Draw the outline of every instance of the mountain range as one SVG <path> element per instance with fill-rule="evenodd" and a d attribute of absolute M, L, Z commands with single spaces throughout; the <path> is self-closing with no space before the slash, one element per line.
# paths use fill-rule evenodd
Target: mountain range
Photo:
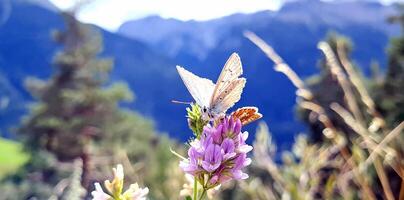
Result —
<path fill-rule="evenodd" d="M 251 14 L 236 14 L 217 19 L 205 21 L 183 21 L 152 16 L 127 22 L 122 25 L 115 34 L 97 27 L 104 37 L 105 50 L 101 56 L 114 57 L 115 67 L 111 75 L 112 81 L 126 81 L 136 95 L 136 101 L 126 106 L 137 110 L 144 115 L 154 120 L 158 129 L 182 140 L 188 138 L 190 132 L 187 127 L 184 106 L 170 103 L 172 99 L 187 101 L 192 100 L 176 72 L 175 65 L 180 65 L 200 76 L 216 80 L 225 61 L 232 52 L 238 52 L 242 60 L 247 84 L 241 100 L 236 106 L 253 105 L 259 107 L 274 136 L 275 141 L 283 148 L 289 146 L 295 134 L 304 130 L 304 126 L 296 119 L 294 109 L 295 100 L 294 87 L 287 78 L 272 69 L 273 64 L 250 42 L 242 35 L 245 30 L 253 31 L 274 47 L 278 52 L 294 69 L 301 77 L 309 77 L 317 72 L 317 60 L 322 57 L 316 46 L 319 41 L 325 38 L 329 31 L 335 31 L 350 37 L 354 45 L 353 59 L 365 74 L 369 73 L 370 63 L 375 60 L 384 67 L 386 60 L 385 51 L 389 38 L 399 32 L 398 27 L 386 24 L 386 18 L 394 13 L 394 6 L 384 6 L 376 2 L 358 1 L 347 1 L 325 2 L 314 0 L 303 0 L 286 3 L 279 11 L 263 11 Z M 30 76 L 48 78 L 52 72 L 52 57 L 59 48 L 51 39 L 50 32 L 54 29 L 63 28 L 62 18 L 52 6 L 38 5 L 37 1 L 18 0 L 0 4 L 0 11 L 8 11 L 0 16 L 0 129 L 3 134 L 10 136 L 9 128 L 17 125 L 21 117 L 27 111 L 26 104 L 33 100 L 23 86 L 24 79 Z M 250 125 L 247 130 L 254 132 L 255 125 Z"/>

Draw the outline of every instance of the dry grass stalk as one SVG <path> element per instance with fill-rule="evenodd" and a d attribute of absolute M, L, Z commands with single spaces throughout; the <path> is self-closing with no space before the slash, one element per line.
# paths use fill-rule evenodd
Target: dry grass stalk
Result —
<path fill-rule="evenodd" d="M 260 123 L 258 129 L 257 133 L 257 137 L 259 142 L 255 142 L 254 144 L 254 148 L 253 153 L 255 158 L 259 158 L 256 163 L 266 169 L 268 173 L 272 176 L 279 185 L 282 191 L 285 186 L 285 181 L 284 181 L 278 168 L 275 163 L 270 156 L 271 152 L 270 151 L 270 147 L 271 149 L 269 142 L 272 140 L 264 133 L 269 133 L 268 126 L 264 123 Z"/>
<path fill-rule="evenodd" d="M 290 66 L 286 64 L 280 56 L 275 52 L 273 48 L 255 34 L 249 31 L 244 32 L 245 36 L 265 53 L 267 57 L 275 63 L 274 69 L 279 72 L 285 74 L 298 89 L 297 96 L 298 95 L 302 95 L 301 97 L 310 101 L 313 97 L 312 93 L 306 87 L 304 83 L 298 76 L 290 67 Z"/>
<path fill-rule="evenodd" d="M 395 138 L 401 134 L 404 128 L 404 122 L 402 122 L 395 128 L 386 136 L 384 138 L 375 148 L 374 150 L 369 156 L 364 163 L 360 166 L 360 170 L 363 170 L 367 168 L 376 158 L 377 154 L 376 154 L 380 149 L 385 148 L 386 148 L 386 145 L 392 141 Z M 403 181 L 404 179 L 404 174 L 402 173 L 404 170 L 400 165 L 400 160 L 397 160 L 401 158 L 397 158 L 396 157 L 396 162 L 391 164 L 391 166 L 395 171 L 401 178 Z M 395 152 L 393 149 L 391 151 Z"/>
<path fill-rule="evenodd" d="M 404 128 L 404 122 L 402 122 L 395 128 L 386 136 L 384 138 L 376 147 L 374 152 L 372 152 L 366 161 L 366 163 L 368 163 L 372 162 L 375 156 L 376 156 L 375 152 L 380 149 L 385 148 L 387 144 L 393 140 L 393 139 L 401 134 Z"/>
<path fill-rule="evenodd" d="M 349 197 L 349 179 L 353 179 L 355 183 L 359 186 L 363 194 L 366 199 L 376 199 L 363 170 L 367 168 L 370 163 L 374 164 L 379 179 L 382 184 L 382 188 L 386 199 L 390 200 L 394 199 L 390 184 L 383 165 L 378 155 L 384 158 L 388 153 L 392 154 L 396 150 L 386 145 L 401 133 L 404 126 L 404 121 L 387 135 L 382 135 L 380 139 L 374 133 L 381 128 L 385 127 L 385 121 L 377 110 L 374 102 L 367 91 L 359 76 L 354 69 L 343 49 L 342 43 L 337 41 L 337 50 L 339 61 L 328 43 L 320 42 L 318 46 L 320 50 L 324 53 L 328 65 L 332 74 L 337 80 L 343 91 L 345 96 L 345 100 L 350 112 L 340 105 L 336 103 L 331 104 L 330 108 L 339 115 L 350 128 L 359 135 L 366 145 L 369 156 L 365 161 L 361 161 L 358 168 L 346 147 L 339 147 L 335 137 L 331 137 L 336 145 L 327 148 L 330 150 L 334 147 L 339 149 L 350 171 L 346 172 L 342 164 L 340 174 L 336 181 L 344 197 Z M 316 114 L 319 121 L 326 127 L 324 131 L 328 129 L 335 133 L 339 133 L 336 129 L 322 106 L 313 100 L 313 93 L 306 87 L 304 83 L 297 75 L 270 46 L 252 32 L 245 32 L 245 36 L 260 48 L 275 64 L 275 70 L 286 75 L 297 88 L 296 94 L 305 100 L 297 102 L 299 106 Z M 395 156 L 394 163 L 387 162 L 403 180 L 404 169 L 399 161 Z M 312 184 L 309 188 L 305 188 L 305 181 L 300 181 L 298 190 L 309 197 L 313 197 L 313 193 L 315 189 Z M 360 109 L 359 102 L 363 102 L 367 109 L 367 111 L 373 118 L 368 126 Z M 306 172 L 310 177 L 314 179 L 318 178 L 318 167 L 308 168 Z M 279 175 L 279 171 L 273 172 L 277 167 L 275 163 L 266 162 L 270 166 L 269 173 Z M 354 90 L 358 92 L 360 101 L 355 97 Z M 400 192 L 400 197 L 404 195 L 403 188 Z M 355 140 L 351 142 L 356 144 Z"/>
<path fill-rule="evenodd" d="M 342 42 L 337 40 L 337 51 L 341 63 L 349 77 L 349 81 L 358 92 L 363 103 L 367 106 L 369 114 L 373 115 L 373 119 L 370 125 L 367 129 L 372 132 L 376 131 L 380 127 L 384 127 L 385 121 L 377 111 L 373 100 L 368 93 L 362 82 L 351 64 L 347 58 L 347 56 L 343 50 Z M 391 152 L 395 150 L 380 144 L 375 148 L 370 142 L 373 149 L 368 149 L 371 157 L 371 159 L 368 158 L 365 163 L 362 163 L 361 166 L 364 164 L 364 167 L 361 167 L 363 169 L 371 163 L 369 162 L 373 162 L 386 194 L 386 198 L 390 199 L 392 197 L 388 182 L 386 178 L 384 170 L 379 161 L 373 158 L 382 150 L 381 146 L 385 149 L 386 153 Z M 345 95 L 350 96 L 353 94 L 349 89 L 347 83 L 345 83 L 347 77 L 337 74 L 343 74 L 339 64 L 335 61 L 335 55 L 327 43 L 320 43 L 319 48 L 323 50 L 332 69 L 333 68 Z M 368 133 L 364 127 L 354 122 L 355 119 L 346 111 L 344 113 L 344 108 L 336 104 L 329 106 L 343 118 L 346 123 L 365 139 L 365 141 L 369 142 L 371 137 L 367 138 Z M 387 144 L 392 138 L 396 137 L 401 130 L 394 132 L 383 139 Z M 392 168 L 402 177 L 399 169 L 393 164 L 391 164 Z M 351 106 L 357 106 L 356 101 L 350 101 L 352 102 Z M 350 102 L 348 101 L 348 107 Z M 360 120 L 356 117 L 357 120 Z M 400 124 L 397 128 L 399 128 Z"/>
<path fill-rule="evenodd" d="M 260 38 L 254 33 L 249 31 L 245 31 L 244 34 L 245 38 L 246 37 L 261 49 L 276 65 L 280 65 L 285 63 L 281 57 L 275 52 L 273 48 Z M 303 84 L 303 81 L 300 82 Z"/>
<path fill-rule="evenodd" d="M 329 118 L 325 113 L 323 108 L 318 104 L 313 101 L 313 95 L 311 91 L 305 86 L 305 84 L 299 77 L 291 68 L 288 64 L 286 64 L 282 58 L 276 53 L 273 48 L 255 34 L 249 31 L 244 32 L 245 36 L 265 53 L 267 57 L 275 63 L 274 69 L 279 72 L 285 74 L 294 85 L 298 88 L 295 94 L 308 101 L 298 102 L 301 107 L 314 112 L 318 115 L 318 120 L 328 129 L 326 130 L 331 130 L 331 134 L 325 136 L 333 138 L 337 132 L 334 126 Z"/>
<path fill-rule="evenodd" d="M 326 58 L 327 62 L 327 63 L 330 67 L 330 69 L 331 73 L 335 76 L 344 93 L 346 102 L 350 110 L 353 114 L 359 123 L 364 124 L 364 119 L 361 113 L 350 84 L 347 79 L 346 76 L 338 62 L 334 53 L 331 48 L 329 44 L 325 42 L 319 42 L 318 47 L 324 54 Z"/>
<path fill-rule="evenodd" d="M 329 118 L 326 114 L 324 110 L 320 105 L 315 103 L 311 101 L 303 101 L 298 103 L 300 107 L 311 111 L 316 113 L 319 116 L 318 119 L 324 126 L 333 132 L 334 135 L 337 132 L 334 126 Z"/>
<path fill-rule="evenodd" d="M 367 129 L 360 125 L 350 113 L 343 107 L 337 103 L 331 103 L 330 108 L 338 114 L 348 126 L 354 130 L 357 134 L 361 136 L 366 144 L 366 147 L 377 153 L 382 155 L 382 154 L 381 150 L 379 150 L 375 151 L 377 144 L 375 140 L 374 140 L 370 137 L 368 135 Z"/>
<path fill-rule="evenodd" d="M 395 137 L 399 135 L 403 127 L 402 123 L 396 128 L 383 141 L 378 144 L 370 139 L 367 135 L 367 129 L 363 127 L 358 124 L 350 113 L 337 103 L 334 103 L 329 106 L 338 114 L 339 114 L 346 124 L 350 126 L 353 130 L 363 138 L 369 151 L 370 156 L 365 162 L 360 164 L 359 171 L 362 172 L 369 166 L 371 162 L 374 162 L 374 158 L 377 154 L 383 157 L 383 153 L 395 152 L 395 150 L 385 145 Z M 404 179 L 397 166 L 393 164 L 389 163 L 390 165 L 403 180 Z M 358 170 L 357 168 L 353 171 Z"/>
<path fill-rule="evenodd" d="M 305 90 L 305 85 L 304 83 L 297 75 L 287 64 L 283 63 L 279 64 L 276 64 L 274 68 L 275 70 L 284 74 L 288 77 L 293 84 L 294 85 L 300 90 L 302 90 L 306 92 L 310 92 L 306 89 Z M 312 95 L 309 96 L 312 97 Z"/>
<path fill-rule="evenodd" d="M 368 181 L 358 172 L 360 171 L 355 170 L 357 167 L 356 163 L 354 161 L 351 156 L 351 158 L 345 158 L 345 159 L 347 163 L 350 167 L 348 168 L 352 169 L 351 173 L 346 173 L 341 175 L 342 179 L 344 177 L 352 177 L 353 174 L 353 179 L 357 185 L 359 185 L 363 193 L 364 194 L 365 194 L 368 199 L 376 199 L 375 195 L 370 187 Z M 343 157 L 347 157 L 347 155 L 349 155 L 346 148 L 344 148 L 342 152 Z"/>
<path fill-rule="evenodd" d="M 311 91 L 307 88 L 302 80 L 298 76 L 268 44 L 252 32 L 245 32 L 245 36 L 262 50 L 267 56 L 270 59 L 275 63 L 275 69 L 276 71 L 284 73 L 298 89 L 296 93 L 299 96 L 308 101 L 297 102 L 303 108 L 311 111 L 319 115 L 318 120 L 328 129 L 332 130 L 336 134 L 338 133 L 334 126 L 322 107 L 318 104 L 314 102 L 313 96 Z M 376 199 L 375 195 L 369 186 L 367 181 L 356 171 L 354 171 L 354 178 L 355 182 L 359 185 L 362 192 L 367 199 Z M 353 94 L 344 74 L 338 76 L 341 83 L 341 78 L 344 85 L 345 89 L 344 91 L 348 91 L 350 95 L 347 99 L 351 100 L 351 103 L 348 102 L 354 111 L 360 116 L 359 112 L 359 108 L 356 104 Z M 350 169 L 355 169 L 356 165 L 350 157 L 349 152 L 346 148 L 339 148 L 342 156 L 346 161 Z M 331 51 L 332 55 L 326 48 L 325 54 L 328 55 L 328 59 L 334 60 L 335 65 L 335 57 Z M 334 74 L 340 75 L 340 67 L 333 65 Z M 338 141 L 336 141 L 336 137 L 333 137 L 333 141 L 338 147 Z M 377 145 L 372 141 L 373 146 Z M 354 100 L 354 104 L 352 106 L 352 100 Z"/>
<path fill-rule="evenodd" d="M 350 115 L 350 113 L 337 103 L 334 103 L 329 106 L 335 111 L 335 112 L 341 116 L 347 125 L 348 125 L 357 133 L 363 138 L 368 148 L 369 154 L 374 153 L 378 153 L 382 155 L 381 150 L 376 143 L 375 143 L 368 137 L 367 136 L 366 129 L 356 122 L 352 115 Z M 385 195 L 388 200 L 392 200 L 394 199 L 389 182 L 388 182 L 386 174 L 380 161 L 380 160 L 376 159 L 372 161 L 374 165 L 378 176 L 382 184 L 382 187 Z M 358 170 L 354 169 L 353 168 L 353 173 L 356 174 Z M 358 168 L 361 169 L 361 167 Z"/>
<path fill-rule="evenodd" d="M 389 184 L 387 175 L 386 174 L 382 164 L 380 161 L 381 160 L 377 158 L 373 161 L 376 171 L 376 172 L 381 182 L 384 193 L 387 199 L 388 200 L 394 200 L 394 196 L 391 190 L 390 184 Z"/>
<path fill-rule="evenodd" d="M 380 121 L 380 123 L 379 123 L 382 127 L 386 124 L 385 123 L 380 113 L 376 110 L 374 101 L 373 100 L 370 96 L 358 75 L 351 63 L 348 59 L 346 54 L 344 50 L 343 49 L 343 44 L 341 41 L 337 41 L 337 53 L 341 62 L 341 63 L 345 70 L 348 75 L 349 80 L 358 92 L 360 96 L 363 103 L 367 106 L 369 114 L 375 118 L 377 118 L 371 121 Z"/>

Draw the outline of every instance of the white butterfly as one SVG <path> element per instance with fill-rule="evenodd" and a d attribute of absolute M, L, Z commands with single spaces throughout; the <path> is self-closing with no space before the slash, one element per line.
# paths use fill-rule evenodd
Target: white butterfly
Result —
<path fill-rule="evenodd" d="M 215 85 L 210 79 L 208 79 L 199 77 L 179 66 L 177 66 L 177 70 L 185 85 L 196 102 L 202 109 L 204 118 L 207 119 L 215 119 L 224 115 L 228 109 L 240 100 L 242 92 L 246 82 L 246 78 L 239 78 L 243 72 L 240 58 L 237 53 L 233 53 L 226 62 Z"/>

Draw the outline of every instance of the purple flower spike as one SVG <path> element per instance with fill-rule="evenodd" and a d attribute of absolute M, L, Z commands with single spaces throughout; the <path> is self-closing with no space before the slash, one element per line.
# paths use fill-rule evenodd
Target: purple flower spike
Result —
<path fill-rule="evenodd" d="M 206 148 L 204 160 L 202 162 L 202 166 L 206 171 L 211 172 L 217 169 L 220 165 L 222 160 L 221 149 L 219 145 L 211 144 Z"/>
<path fill-rule="evenodd" d="M 249 177 L 242 170 L 251 163 L 251 159 L 247 157 L 247 153 L 252 150 L 252 146 L 246 144 L 245 142 L 248 137 L 248 132 L 241 132 L 242 125 L 240 120 L 235 120 L 230 117 L 226 117 L 214 126 L 209 124 L 205 126 L 199 140 L 197 139 L 191 142 L 191 147 L 188 151 L 188 159 L 181 161 L 180 166 L 184 172 L 193 175 L 197 179 L 207 181 L 201 178 L 204 177 L 208 177 L 208 187 L 214 187 L 227 181 L 245 179 Z"/>
<path fill-rule="evenodd" d="M 222 124 L 220 124 L 215 128 L 211 128 L 215 131 L 210 132 L 212 133 L 211 135 L 215 143 L 220 144 L 223 139 L 222 133 L 225 129 L 225 125 L 224 127 Z"/>
<path fill-rule="evenodd" d="M 180 161 L 180 165 L 179 165 L 181 169 L 185 172 L 190 174 L 195 175 L 198 170 L 199 166 L 194 163 L 189 162 L 185 161 Z"/>
<path fill-rule="evenodd" d="M 193 175 L 195 175 L 198 170 L 199 170 L 198 161 L 199 157 L 199 153 L 197 152 L 195 148 L 191 147 L 188 152 L 188 154 L 190 158 L 189 160 L 185 160 L 180 162 L 180 167 L 184 172 L 189 173 Z"/>
<path fill-rule="evenodd" d="M 234 141 L 228 138 L 226 138 L 221 145 L 223 157 L 223 160 L 227 160 L 236 156 L 235 149 Z"/>

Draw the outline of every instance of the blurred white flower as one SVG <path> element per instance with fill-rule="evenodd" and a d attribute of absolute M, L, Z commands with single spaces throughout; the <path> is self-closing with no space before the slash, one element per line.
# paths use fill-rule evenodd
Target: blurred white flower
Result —
<path fill-rule="evenodd" d="M 124 177 L 123 166 L 120 164 L 118 164 L 116 168 L 113 168 L 113 172 L 114 178 L 111 183 L 108 179 L 104 183 L 106 188 L 114 197 L 118 196 L 122 193 L 123 187 L 123 181 Z"/>
<path fill-rule="evenodd" d="M 123 181 L 124 177 L 123 167 L 120 163 L 119 165 L 118 163 L 117 168 L 113 168 L 114 178 L 115 176 L 118 180 Z"/>
<path fill-rule="evenodd" d="M 128 190 L 123 194 L 124 198 L 124 199 L 137 200 L 146 200 L 146 195 L 148 194 L 149 190 L 147 187 L 143 188 L 143 189 L 139 187 L 139 186 L 136 182 L 135 184 L 131 184 Z"/>
<path fill-rule="evenodd" d="M 100 183 L 97 182 L 93 185 L 95 185 L 95 190 L 90 194 L 93 196 L 92 200 L 107 200 L 114 199 L 111 196 L 104 192 L 100 184 Z"/>
<path fill-rule="evenodd" d="M 133 184 L 131 184 L 128 190 L 126 190 L 122 195 L 123 187 L 124 175 L 123 168 L 121 164 L 118 164 L 116 168 L 113 168 L 113 173 L 114 177 L 112 181 L 106 180 L 104 183 L 104 185 L 107 190 L 110 194 L 105 193 L 102 188 L 99 182 L 95 183 L 95 190 L 91 193 L 93 197 L 92 200 L 146 200 L 146 196 L 150 190 L 146 187 L 141 189 L 137 183 Z"/>
<path fill-rule="evenodd" d="M 192 196 L 193 192 L 193 188 L 194 180 L 193 176 L 189 174 L 185 174 L 185 177 L 187 181 L 188 182 L 183 185 L 183 189 L 180 192 L 180 196 L 186 197 L 187 196 Z"/>
<path fill-rule="evenodd" d="M 185 174 L 185 176 L 187 183 L 186 182 L 183 186 L 183 188 L 180 192 L 180 196 L 184 197 L 188 196 L 192 196 L 193 194 L 194 177 L 193 176 L 189 174 Z M 208 199 L 213 199 L 215 195 L 216 195 L 219 190 L 221 186 L 220 184 L 212 189 L 207 191 L 207 192 Z M 202 188 L 203 187 L 198 181 L 198 188 Z"/>

